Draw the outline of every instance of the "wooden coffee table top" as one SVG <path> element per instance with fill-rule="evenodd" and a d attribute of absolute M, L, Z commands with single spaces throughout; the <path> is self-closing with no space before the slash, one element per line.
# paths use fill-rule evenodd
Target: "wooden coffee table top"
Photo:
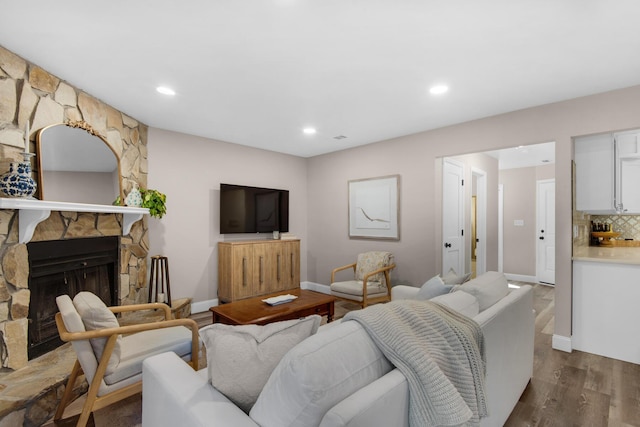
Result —
<path fill-rule="evenodd" d="M 307 290 L 294 289 L 237 301 L 216 306 L 209 309 L 213 314 L 213 321 L 230 324 L 265 324 L 278 321 L 298 318 L 313 314 L 328 315 L 330 322 L 333 315 L 333 306 L 336 298 L 330 295 Z M 261 301 L 268 298 L 287 294 L 291 294 L 299 297 L 291 302 L 273 306 Z"/>

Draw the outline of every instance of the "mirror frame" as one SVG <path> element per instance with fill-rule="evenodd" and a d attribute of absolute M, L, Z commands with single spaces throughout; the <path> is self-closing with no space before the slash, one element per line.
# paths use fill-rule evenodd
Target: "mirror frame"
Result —
<path fill-rule="evenodd" d="M 124 205 L 123 178 L 122 174 L 120 157 L 111 146 L 104 137 L 89 124 L 84 121 L 67 121 L 69 122 L 57 123 L 46 126 L 38 130 L 36 134 L 36 161 L 38 185 L 38 192 L 37 190 L 38 199 L 44 200 L 44 189 L 45 185 L 43 177 L 42 158 L 42 152 L 41 148 L 43 132 L 50 128 L 57 126 L 66 126 L 72 128 L 76 128 L 84 130 L 92 136 L 96 137 L 104 143 L 113 154 L 116 160 L 118 173 L 118 181 L 119 189 L 120 205 Z"/>

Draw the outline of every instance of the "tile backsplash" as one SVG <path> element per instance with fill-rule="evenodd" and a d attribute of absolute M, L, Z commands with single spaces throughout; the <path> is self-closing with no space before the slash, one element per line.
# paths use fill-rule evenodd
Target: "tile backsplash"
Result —
<path fill-rule="evenodd" d="M 613 231 L 621 233 L 619 239 L 629 239 L 640 240 L 640 216 L 634 215 L 591 215 L 591 221 L 597 223 L 610 224 L 612 232 Z"/>

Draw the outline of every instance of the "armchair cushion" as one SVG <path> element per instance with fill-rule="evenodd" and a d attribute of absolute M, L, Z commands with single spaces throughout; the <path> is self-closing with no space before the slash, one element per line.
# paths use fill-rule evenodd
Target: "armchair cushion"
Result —
<path fill-rule="evenodd" d="M 363 293 L 363 282 L 360 280 L 351 280 L 349 281 L 336 282 L 331 284 L 331 289 L 332 293 L 342 296 L 341 294 L 346 294 L 346 298 L 358 299 L 354 297 L 362 297 Z M 367 293 L 368 297 L 386 295 L 388 291 L 387 287 L 380 282 L 367 280 Z"/>
<path fill-rule="evenodd" d="M 142 370 L 143 361 L 148 357 L 170 351 L 184 359 L 188 359 L 192 352 L 191 339 L 192 336 L 190 330 L 183 326 L 176 326 L 174 327 L 149 330 L 121 337 L 122 341 L 121 352 L 118 366 L 116 371 L 104 377 L 104 381 L 107 385 L 111 385 L 140 374 Z M 197 354 L 192 357 L 198 357 Z"/>
<path fill-rule="evenodd" d="M 358 254 L 355 272 L 355 279 L 358 281 L 363 281 L 364 277 L 367 273 L 389 265 L 392 263 L 392 255 L 390 252 L 378 251 L 367 252 Z M 386 287 L 385 277 L 383 273 L 379 273 L 370 277 L 368 281 L 377 282 Z"/>
<path fill-rule="evenodd" d="M 102 300 L 94 294 L 90 292 L 80 292 L 73 298 L 73 303 L 87 331 L 109 328 L 118 328 L 119 324 L 113 312 L 110 311 Z M 111 356 L 109 360 L 105 375 L 109 375 L 114 373 L 120 361 L 122 336 L 119 336 Z M 93 338 L 89 340 L 98 363 L 100 360 L 107 341 L 106 337 L 101 338 Z"/>
<path fill-rule="evenodd" d="M 217 323 L 200 329 L 200 335 L 206 347 L 208 369 L 212 385 L 247 413 L 251 409 L 272 372 L 283 356 L 297 344 L 316 332 L 321 322 L 321 316 L 313 315 L 301 319 L 277 322 L 262 326 L 252 325 L 231 326 Z"/>

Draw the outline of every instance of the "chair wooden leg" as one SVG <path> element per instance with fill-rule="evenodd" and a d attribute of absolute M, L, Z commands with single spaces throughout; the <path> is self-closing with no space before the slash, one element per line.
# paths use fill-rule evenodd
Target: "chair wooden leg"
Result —
<path fill-rule="evenodd" d="M 80 416 L 76 425 L 76 427 L 85 427 L 93 410 L 93 407 L 96 401 L 99 388 L 101 381 L 98 381 L 95 376 L 94 379 L 90 385 Z"/>
<path fill-rule="evenodd" d="M 81 367 L 77 359 L 76 360 L 71 373 L 68 380 L 61 400 L 54 416 L 54 421 L 57 421 L 61 419 L 68 404 L 72 394 L 76 379 L 82 371 Z"/>

